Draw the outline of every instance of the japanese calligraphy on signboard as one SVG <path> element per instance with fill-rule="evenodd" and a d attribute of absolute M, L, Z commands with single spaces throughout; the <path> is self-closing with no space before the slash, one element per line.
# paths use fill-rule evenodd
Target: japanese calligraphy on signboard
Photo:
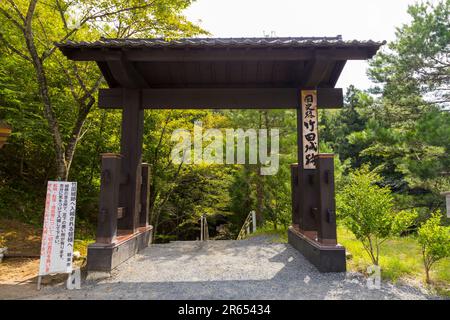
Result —
<path fill-rule="evenodd" d="M 304 169 L 315 169 L 318 153 L 318 133 L 317 102 L 317 90 L 303 90 L 301 93 L 302 118 L 303 134 L 302 138 L 303 140 L 303 165 Z"/>
<path fill-rule="evenodd" d="M 68 273 L 72 272 L 72 262 L 74 238 L 75 222 L 76 195 L 77 187 L 76 182 L 71 182 L 49 181 L 47 187 L 44 222 L 41 248 L 39 276 L 55 273 Z"/>

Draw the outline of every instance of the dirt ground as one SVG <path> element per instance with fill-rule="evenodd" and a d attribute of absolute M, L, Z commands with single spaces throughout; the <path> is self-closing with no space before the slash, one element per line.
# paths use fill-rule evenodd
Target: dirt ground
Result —
<path fill-rule="evenodd" d="M 0 284 L 18 284 L 30 281 L 35 278 L 38 272 L 39 266 L 39 259 L 35 258 L 8 258 L 3 260 L 0 264 Z"/>
<path fill-rule="evenodd" d="M 37 276 L 39 268 L 39 260 L 41 237 L 41 230 L 33 226 L 14 220 L 0 219 L 0 247 L 8 247 L 8 252 L 6 256 L 0 264 L 0 299 L 17 299 L 31 297 L 39 294 L 37 287 Z M 65 279 L 66 275 L 58 275 L 60 276 L 44 277 L 43 284 L 63 282 Z"/>
<path fill-rule="evenodd" d="M 7 247 L 8 251 L 6 256 L 0 264 L 0 299 L 18 297 L 22 296 L 18 293 L 23 292 L 26 287 L 30 286 L 33 281 L 36 282 L 39 265 L 39 258 L 41 237 L 40 230 L 33 226 L 14 220 L 0 219 L 0 247 Z"/>
<path fill-rule="evenodd" d="M 40 252 L 41 234 L 42 230 L 31 225 L 17 221 L 17 220 L 0 219 L 0 247 L 8 247 L 8 255 L 13 255 L 30 256 L 39 257 Z"/>
<path fill-rule="evenodd" d="M 37 274 L 39 266 L 39 259 L 33 258 L 6 258 L 0 265 L 0 299 L 17 299 L 29 297 L 38 294 L 36 287 L 37 285 Z"/>

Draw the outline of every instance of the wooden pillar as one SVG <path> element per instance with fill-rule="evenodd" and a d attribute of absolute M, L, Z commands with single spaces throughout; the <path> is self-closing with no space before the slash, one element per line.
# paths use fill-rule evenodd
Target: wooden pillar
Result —
<path fill-rule="evenodd" d="M 140 204 L 141 202 L 140 208 L 139 223 L 139 227 L 147 227 L 149 220 L 149 207 L 150 185 L 150 180 L 151 168 L 148 163 L 142 163 L 142 172 L 141 197 Z"/>
<path fill-rule="evenodd" d="M 297 136 L 298 158 L 298 187 L 295 196 L 299 205 L 299 230 L 304 234 L 314 239 L 317 229 L 316 218 L 315 216 L 317 212 L 318 204 L 318 192 L 317 169 L 305 168 L 304 157 L 304 150 L 305 148 L 303 140 L 304 121 L 302 109 L 304 103 L 301 90 L 299 96 L 299 105 L 297 109 Z"/>
<path fill-rule="evenodd" d="M 107 153 L 102 155 L 101 176 L 101 180 L 99 204 L 99 210 L 97 228 L 96 241 L 97 243 L 108 244 L 114 243 L 117 233 L 117 222 L 119 198 L 119 188 L 121 176 L 121 156 L 117 154 Z"/>
<path fill-rule="evenodd" d="M 299 179 L 298 181 L 299 168 L 298 164 L 291 164 L 290 169 L 291 167 L 291 190 L 292 200 L 291 198 L 292 206 L 292 225 L 297 228 L 299 228 L 300 219 L 299 204 Z"/>
<path fill-rule="evenodd" d="M 301 90 L 298 98 L 299 104 L 297 111 L 298 157 L 298 189 L 293 188 L 294 195 L 299 204 L 299 226 L 295 227 L 295 208 L 293 212 L 293 224 L 288 231 L 288 242 L 301 253 L 322 272 L 346 272 L 346 264 L 345 248 L 337 244 L 336 237 L 335 203 L 334 194 L 334 176 L 333 155 L 320 155 L 318 145 L 318 114 L 317 109 L 318 103 L 316 90 Z M 294 180 L 295 173 L 291 172 Z"/>
<path fill-rule="evenodd" d="M 120 189 L 120 201 L 121 205 L 124 209 L 123 217 L 118 222 L 119 229 L 126 230 L 134 233 L 139 223 L 141 180 L 142 144 L 144 117 L 141 100 L 141 91 L 136 89 L 123 89 L 122 102 L 123 107 L 122 116 L 121 149 L 121 153 L 123 157 L 122 164 L 122 172 L 124 179 Z"/>
<path fill-rule="evenodd" d="M 319 206 L 318 227 L 318 241 L 325 245 L 337 245 L 336 216 L 334 176 L 334 154 L 319 154 L 318 163 L 318 174 L 320 178 Z"/>

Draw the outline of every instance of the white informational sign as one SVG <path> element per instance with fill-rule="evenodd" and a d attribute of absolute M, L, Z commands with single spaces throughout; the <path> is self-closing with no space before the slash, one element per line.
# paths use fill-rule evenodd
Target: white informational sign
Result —
<path fill-rule="evenodd" d="M 77 186 L 76 182 L 49 181 L 47 188 L 44 223 L 43 229 L 40 260 L 39 276 L 56 273 L 68 273 L 72 272 L 72 262 L 74 239 L 76 198 Z"/>
<path fill-rule="evenodd" d="M 315 169 L 319 150 L 318 149 L 318 127 L 317 104 L 317 90 L 301 90 L 301 98 L 303 129 L 303 165 L 304 169 Z"/>

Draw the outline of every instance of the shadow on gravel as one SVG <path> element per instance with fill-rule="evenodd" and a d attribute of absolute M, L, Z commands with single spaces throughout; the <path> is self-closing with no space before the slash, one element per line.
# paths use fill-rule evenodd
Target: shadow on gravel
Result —
<path fill-rule="evenodd" d="M 214 241 L 201 242 L 199 241 L 181 241 L 171 242 L 167 244 L 159 244 L 151 245 L 148 250 L 141 251 L 135 259 L 141 261 L 150 258 L 163 261 L 166 260 L 172 260 L 178 258 L 183 258 L 207 256 L 219 252 L 223 255 L 232 256 L 241 256 L 243 251 L 255 251 L 259 256 L 264 257 L 268 254 L 274 254 L 279 252 L 278 248 L 287 246 L 286 244 L 280 243 L 273 243 L 266 241 L 232 240 L 216 240 Z"/>
<path fill-rule="evenodd" d="M 247 299 L 265 299 L 270 300 L 287 299 L 291 300 L 332 299 L 432 299 L 415 288 L 406 286 L 395 286 L 384 283 L 380 289 L 367 289 L 365 278 L 353 274 L 337 273 L 320 273 L 293 248 L 285 244 L 272 244 L 265 247 L 262 243 L 257 244 L 250 242 L 212 244 L 208 245 L 208 250 L 217 250 L 230 260 L 225 259 L 223 264 L 213 264 L 213 272 L 209 263 L 208 255 L 192 244 L 177 244 L 170 248 L 154 246 L 120 266 L 113 277 L 104 281 L 85 283 L 82 290 L 69 291 L 59 288 L 45 288 L 41 295 L 33 298 L 44 299 L 172 299 L 202 300 L 215 299 L 224 300 Z M 226 266 L 227 261 L 248 262 L 241 269 L 231 266 Z M 235 251 L 231 257 L 226 253 L 229 248 Z M 255 255 L 254 250 L 259 251 L 261 255 Z"/>

